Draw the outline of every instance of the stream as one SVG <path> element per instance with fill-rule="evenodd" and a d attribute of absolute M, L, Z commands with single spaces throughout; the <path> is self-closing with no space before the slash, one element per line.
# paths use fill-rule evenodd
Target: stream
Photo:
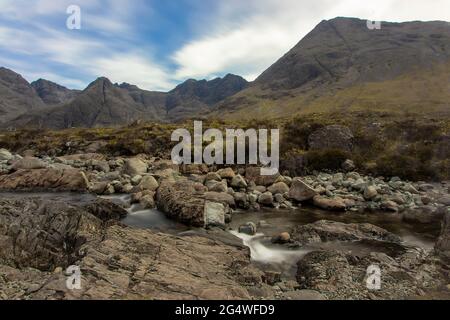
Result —
<path fill-rule="evenodd" d="M 229 232 L 242 240 L 244 245 L 250 248 L 252 262 L 263 270 L 280 271 L 285 279 L 294 279 L 296 271 L 296 264 L 303 256 L 309 252 L 320 249 L 344 250 L 356 254 L 367 254 L 374 251 L 392 253 L 393 248 L 376 246 L 370 243 L 348 242 L 332 242 L 315 244 L 293 249 L 271 243 L 271 238 L 283 232 L 287 232 L 296 225 L 303 225 L 313 223 L 320 220 L 327 220 L 346 223 L 369 223 L 385 229 L 400 236 L 405 245 L 419 247 L 425 250 L 432 250 L 440 230 L 440 225 L 412 224 L 402 222 L 399 215 L 381 212 L 362 213 L 336 213 L 313 208 L 304 207 L 294 210 L 267 209 L 257 212 L 236 211 L 233 215 L 233 220 L 229 226 Z M 137 204 L 131 204 L 131 195 L 115 195 L 101 197 L 121 206 L 127 210 L 128 216 L 121 221 L 131 227 L 149 229 L 160 232 L 177 234 L 190 230 L 185 226 L 169 219 L 161 212 L 156 209 L 143 209 Z M 90 194 L 68 193 L 0 193 L 0 198 L 10 199 L 28 197 L 37 197 L 49 200 L 62 201 L 75 204 L 84 204 L 95 200 L 96 196 Z M 260 225 L 256 235 L 252 236 L 237 232 L 240 225 L 246 224 L 248 221 Z"/>

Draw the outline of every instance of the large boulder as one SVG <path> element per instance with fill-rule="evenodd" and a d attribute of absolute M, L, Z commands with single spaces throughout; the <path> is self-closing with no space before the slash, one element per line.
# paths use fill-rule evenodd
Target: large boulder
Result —
<path fill-rule="evenodd" d="M 283 194 L 289 192 L 289 188 L 287 184 L 283 182 L 278 182 L 266 189 L 273 194 Z"/>
<path fill-rule="evenodd" d="M 274 175 L 261 175 L 261 168 L 257 167 L 248 167 L 245 172 L 245 176 L 246 180 L 250 182 L 254 182 L 257 185 L 266 187 L 272 185 L 276 182 L 280 175 L 279 173 L 278 173 Z"/>
<path fill-rule="evenodd" d="M 85 191 L 88 189 L 89 183 L 84 173 L 77 169 L 57 169 L 50 168 L 46 169 L 26 170 L 19 170 L 11 174 L 0 176 L 0 190 L 21 191 L 34 191 L 32 190 L 41 191 L 45 190 L 64 191 Z"/>
<path fill-rule="evenodd" d="M 347 206 L 343 198 L 337 197 L 329 198 L 317 195 L 313 197 L 313 201 L 314 205 L 320 208 L 325 210 L 336 211 L 343 211 L 347 209 Z"/>
<path fill-rule="evenodd" d="M 159 184 L 156 179 L 152 176 L 145 176 L 143 177 L 142 177 L 141 181 L 138 186 L 141 191 L 145 190 L 156 191 L 159 186 Z"/>
<path fill-rule="evenodd" d="M 220 203 L 211 201 L 205 199 L 206 193 L 206 188 L 202 185 L 189 180 L 180 180 L 175 182 L 169 181 L 163 181 L 157 191 L 156 198 L 156 202 L 158 209 L 165 213 L 169 217 L 185 224 L 197 227 L 207 227 L 212 220 L 216 224 L 214 219 L 210 219 L 210 212 L 218 212 L 218 207 L 209 203 L 206 207 L 206 202 Z M 228 213 L 229 209 L 227 204 L 224 208 L 225 213 Z"/>
<path fill-rule="evenodd" d="M 123 172 L 131 176 L 140 175 L 144 175 L 147 173 L 148 167 L 147 163 L 142 160 L 143 159 L 135 158 L 131 158 L 126 160 L 123 168 Z"/>
<path fill-rule="evenodd" d="M 348 127 L 337 125 L 330 125 L 322 128 L 312 133 L 308 138 L 308 142 L 310 150 L 336 149 L 346 151 L 351 151 L 353 148 L 353 143 L 354 137 L 351 131 Z"/>
<path fill-rule="evenodd" d="M 289 198 L 295 200 L 299 202 L 305 201 L 315 198 L 313 197 L 317 195 L 317 193 L 314 189 L 299 178 L 295 178 L 292 182 L 291 187 L 289 191 Z"/>

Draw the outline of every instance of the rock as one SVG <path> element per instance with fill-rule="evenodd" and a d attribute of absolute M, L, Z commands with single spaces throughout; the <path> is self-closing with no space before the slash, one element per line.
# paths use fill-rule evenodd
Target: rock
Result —
<path fill-rule="evenodd" d="M 353 148 L 353 143 L 354 137 L 351 131 L 348 127 L 337 125 L 330 125 L 322 128 L 312 133 L 308 138 L 308 142 L 310 150 L 336 149 L 350 152 Z"/>
<path fill-rule="evenodd" d="M 107 173 L 110 172 L 110 167 L 107 161 L 97 160 L 91 160 L 89 163 L 89 165 L 91 165 L 93 169 L 98 171 Z"/>
<path fill-rule="evenodd" d="M 274 200 L 276 203 L 280 203 L 280 204 L 284 202 L 285 200 L 284 196 L 282 194 L 278 193 L 274 195 Z"/>
<path fill-rule="evenodd" d="M 294 291 L 290 291 L 283 294 L 283 299 L 287 300 L 300 301 L 314 301 L 327 300 L 325 296 L 314 290 L 298 290 Z"/>
<path fill-rule="evenodd" d="M 180 169 L 181 173 L 186 174 L 191 174 L 202 175 L 208 173 L 208 168 L 206 164 L 184 164 L 180 166 Z"/>
<path fill-rule="evenodd" d="M 373 186 L 367 186 L 364 190 L 364 198 L 367 200 L 371 200 L 375 198 L 378 194 L 378 193 L 375 187 Z"/>
<path fill-rule="evenodd" d="M 250 206 L 249 199 L 248 195 L 245 193 L 236 192 L 233 196 L 237 207 L 243 209 L 249 209 Z M 255 201 L 256 203 L 256 200 Z"/>
<path fill-rule="evenodd" d="M 257 185 L 266 186 L 266 187 L 271 185 L 275 183 L 279 177 L 280 175 L 281 174 L 269 175 L 261 175 L 261 168 L 257 167 L 249 167 L 246 169 L 246 173 L 245 177 L 248 182 L 253 182 Z"/>
<path fill-rule="evenodd" d="M 19 160 L 13 163 L 12 168 L 14 170 L 26 170 L 43 169 L 47 167 L 47 164 L 41 160 L 37 158 L 31 157 L 26 157 L 24 158 Z"/>
<path fill-rule="evenodd" d="M 144 208 L 142 209 L 151 209 L 155 208 L 155 206 L 154 193 L 152 194 L 150 194 L 142 196 L 139 200 L 140 205 Z"/>
<path fill-rule="evenodd" d="M 91 184 L 89 188 L 90 192 L 100 195 L 104 194 L 105 191 L 108 185 L 108 183 L 106 182 L 95 182 Z"/>
<path fill-rule="evenodd" d="M 450 206 L 450 197 L 449 195 L 445 195 L 447 196 L 444 196 L 438 199 L 437 202 L 446 206 Z"/>
<path fill-rule="evenodd" d="M 206 222 L 205 217 L 205 201 L 204 197 L 205 191 L 196 187 L 196 183 L 188 180 L 171 181 L 165 180 L 161 184 L 156 193 L 156 203 L 159 210 L 165 213 L 168 217 L 189 225 L 196 227 L 204 227 Z"/>
<path fill-rule="evenodd" d="M 343 163 L 341 167 L 342 167 L 342 169 L 346 172 L 350 172 L 354 171 L 356 167 L 353 161 L 348 159 L 349 160 L 347 160 Z"/>
<path fill-rule="evenodd" d="M 291 233 L 292 240 L 297 241 L 303 245 L 313 243 L 335 241 L 355 241 L 370 240 L 383 241 L 398 244 L 402 242 L 400 237 L 383 229 L 373 225 L 365 223 L 361 224 L 348 224 L 323 220 L 311 224 L 295 227 Z"/>
<path fill-rule="evenodd" d="M 211 181 L 208 184 L 207 182 L 207 187 L 209 191 L 218 192 L 226 192 L 228 191 L 228 187 L 226 182 L 225 181 L 221 182 Z"/>
<path fill-rule="evenodd" d="M 383 201 L 380 207 L 385 210 L 393 212 L 398 212 L 399 210 L 398 204 L 396 202 L 392 201 Z"/>
<path fill-rule="evenodd" d="M 448 208 L 447 211 L 444 217 L 442 224 L 442 230 L 438 241 L 435 247 L 435 250 L 439 257 L 440 256 L 442 260 L 443 258 L 444 263 L 448 265 L 450 264 L 450 211 Z"/>
<path fill-rule="evenodd" d="M 240 226 L 239 229 L 239 233 L 241 233 L 253 236 L 254 235 L 256 234 L 257 230 L 257 229 L 256 225 L 252 222 L 249 222 L 245 224 Z"/>
<path fill-rule="evenodd" d="M 88 190 L 89 183 L 84 173 L 77 169 L 55 169 L 47 168 L 49 169 L 20 170 L 8 175 L 0 175 L 0 190 L 23 191 L 42 191 L 46 190 L 63 191 L 84 191 Z"/>
<path fill-rule="evenodd" d="M 231 186 L 232 187 L 237 189 L 246 188 L 247 188 L 247 184 L 245 180 L 242 176 L 238 175 L 236 175 L 232 180 L 230 184 Z"/>
<path fill-rule="evenodd" d="M 312 199 L 317 194 L 315 190 L 304 182 L 299 178 L 295 178 L 292 182 L 291 187 L 288 194 L 289 198 L 297 201 L 300 202 L 306 201 Z"/>
<path fill-rule="evenodd" d="M 158 189 L 159 185 L 156 179 L 152 176 L 147 175 L 147 176 L 142 177 L 141 181 L 138 187 L 141 191 L 146 190 L 155 191 Z"/>
<path fill-rule="evenodd" d="M 402 214 L 402 218 L 404 222 L 412 223 L 433 224 L 437 224 L 441 222 L 445 214 L 444 210 L 440 210 L 434 207 L 430 206 L 425 206 L 418 209 L 409 209 L 405 210 Z"/>
<path fill-rule="evenodd" d="M 140 175 L 136 175 L 131 178 L 131 183 L 136 186 L 136 185 L 140 185 L 139 184 L 142 180 L 143 177 Z"/>
<path fill-rule="evenodd" d="M 234 178 L 235 176 L 235 174 L 232 168 L 225 168 L 217 171 L 217 173 L 220 177 L 220 179 L 226 179 L 230 180 Z"/>
<path fill-rule="evenodd" d="M 222 179 L 222 177 L 217 173 L 211 172 L 207 174 L 205 178 L 205 181 L 219 181 L 219 183 Z"/>
<path fill-rule="evenodd" d="M 437 286 L 443 280 L 437 269 L 424 260 L 424 255 L 417 252 L 406 252 L 397 258 L 393 258 L 380 252 L 357 256 L 338 251 L 315 251 L 307 254 L 297 263 L 297 280 L 302 289 L 314 290 L 318 291 L 329 299 L 350 300 L 375 299 L 400 300 L 417 295 L 421 291 L 430 286 Z M 378 266 L 381 270 L 382 290 L 368 290 L 366 283 L 368 266 Z"/>
<path fill-rule="evenodd" d="M 226 208 L 227 208 L 224 204 L 215 202 L 207 201 L 205 203 L 204 209 L 205 223 L 205 227 L 217 226 L 218 227 L 225 227 L 225 215 L 227 212 Z"/>
<path fill-rule="evenodd" d="M 260 192 L 258 193 L 263 193 L 267 191 L 267 188 L 264 186 L 256 186 L 252 189 L 254 190 Z"/>
<path fill-rule="evenodd" d="M 6 149 L 2 149 L 4 148 L 0 149 L 0 161 L 8 161 L 14 158 L 14 156 Z"/>
<path fill-rule="evenodd" d="M 280 272 L 272 271 L 266 271 L 263 276 L 263 281 L 269 285 L 273 286 L 274 285 L 277 283 L 281 282 L 281 274 Z"/>
<path fill-rule="evenodd" d="M 205 199 L 214 202 L 222 203 L 232 207 L 235 207 L 235 200 L 233 196 L 227 193 L 221 192 L 206 192 L 204 196 Z"/>
<path fill-rule="evenodd" d="M 343 199 L 339 197 L 328 198 L 321 196 L 318 195 L 313 198 L 314 205 L 325 210 L 336 211 L 342 211 L 347 209 L 347 206 Z"/>
<path fill-rule="evenodd" d="M 131 158 L 126 160 L 123 168 L 123 172 L 131 176 L 140 175 L 144 175 L 147 173 L 148 167 L 146 163 L 142 160 L 138 158 Z"/>
<path fill-rule="evenodd" d="M 290 234 L 286 232 L 283 232 L 277 236 L 273 237 L 271 241 L 272 243 L 281 244 L 285 244 L 290 242 L 291 238 Z"/>
<path fill-rule="evenodd" d="M 116 223 L 105 223 L 88 210 L 78 205 L 74 206 L 54 201 L 41 201 L 25 199 L 17 202 L 0 200 L 0 226 L 9 225 L 8 229 L 0 228 L 0 237 L 2 241 L 2 249 L 0 253 L 0 274 L 2 275 L 1 296 L 7 299 L 32 300 L 107 300 L 118 299 L 122 300 L 169 299 L 203 300 L 208 299 L 258 299 L 258 296 L 251 296 L 247 288 L 259 288 L 263 286 L 262 279 L 263 273 L 250 264 L 250 256 L 247 248 L 226 244 L 220 240 L 212 240 L 204 236 L 193 235 L 182 237 L 153 232 L 147 229 L 130 228 Z M 82 274 L 82 290 L 69 290 L 66 286 L 67 278 L 63 272 L 53 272 L 64 270 L 73 263 L 80 267 Z"/>
<path fill-rule="evenodd" d="M 289 188 L 284 182 L 278 182 L 269 187 L 267 190 L 273 194 L 281 194 L 288 193 L 290 189 Z"/>
<path fill-rule="evenodd" d="M 266 193 L 261 194 L 258 199 L 258 203 L 265 206 L 272 206 L 274 201 L 273 196 L 271 192 L 264 192 Z"/>

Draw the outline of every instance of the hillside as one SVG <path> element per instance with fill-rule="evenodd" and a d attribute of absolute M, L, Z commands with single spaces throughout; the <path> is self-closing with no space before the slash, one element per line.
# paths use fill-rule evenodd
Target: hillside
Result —
<path fill-rule="evenodd" d="M 237 119 L 252 117 L 262 118 L 271 117 L 283 117 L 294 114 L 302 114 L 318 112 L 347 112 L 364 110 L 398 112 L 449 112 L 450 90 L 450 25 L 446 22 L 417 22 L 395 23 L 383 22 L 381 30 L 368 30 L 365 20 L 349 18 L 338 18 L 328 21 L 323 21 L 291 50 L 258 77 L 251 86 L 220 104 L 214 115 L 218 117 L 224 114 L 226 118 Z"/>

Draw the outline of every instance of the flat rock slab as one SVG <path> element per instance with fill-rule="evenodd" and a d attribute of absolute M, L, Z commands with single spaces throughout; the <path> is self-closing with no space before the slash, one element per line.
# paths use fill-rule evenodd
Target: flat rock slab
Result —
<path fill-rule="evenodd" d="M 45 168 L 47 169 L 24 170 L 20 170 L 8 175 L 0 175 L 0 190 L 9 191 L 36 191 L 43 190 L 66 191 L 86 191 L 88 188 L 88 181 L 84 173 L 77 169 L 61 169 Z"/>

